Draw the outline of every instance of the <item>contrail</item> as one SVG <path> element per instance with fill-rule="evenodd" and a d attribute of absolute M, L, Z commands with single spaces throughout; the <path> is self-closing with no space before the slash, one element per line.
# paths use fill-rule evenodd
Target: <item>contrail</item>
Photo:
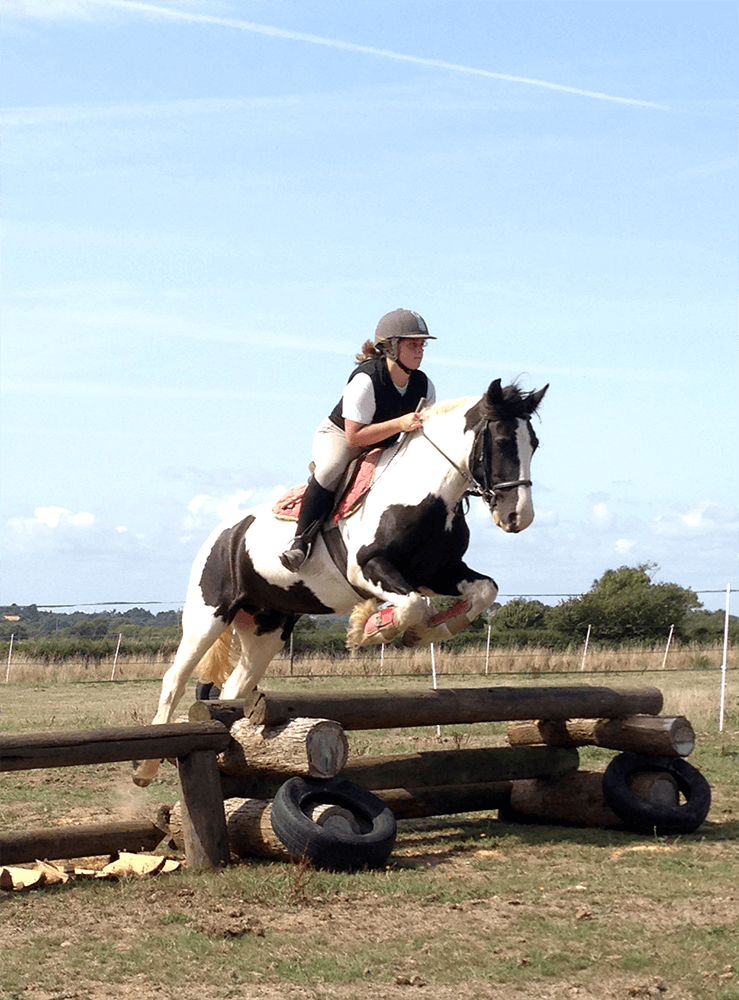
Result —
<path fill-rule="evenodd" d="M 668 106 L 652 102 L 606 94 L 530 78 L 494 72 L 435 59 L 399 53 L 391 50 L 378 48 L 242 20 L 170 10 L 137 0 L 91 0 L 91 2 L 117 7 L 130 11 L 135 10 L 160 16 L 197 23 L 213 24 L 284 39 L 303 42 L 445 70 L 515 83 L 519 83 L 595 99 L 667 111 L 671 110 Z"/>

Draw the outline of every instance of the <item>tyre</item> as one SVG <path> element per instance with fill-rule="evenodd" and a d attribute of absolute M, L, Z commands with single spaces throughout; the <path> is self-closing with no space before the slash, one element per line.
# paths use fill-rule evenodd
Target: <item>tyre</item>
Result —
<path fill-rule="evenodd" d="M 197 682 L 195 693 L 196 700 L 218 700 L 220 697 L 220 690 L 214 683 L 207 683 Z"/>
<path fill-rule="evenodd" d="M 322 780 L 293 777 L 278 789 L 273 801 L 271 819 L 273 830 L 294 858 L 306 858 L 317 868 L 338 871 L 348 871 L 381 867 L 386 863 L 394 845 L 397 829 L 395 817 L 389 808 L 378 798 L 356 784 L 337 778 Z M 324 823 L 314 821 L 312 815 L 318 806 L 331 805 L 339 807 Z"/>
<path fill-rule="evenodd" d="M 606 803 L 628 827 L 639 832 L 667 835 L 695 832 L 709 813 L 711 793 L 709 784 L 700 772 L 683 758 L 664 756 L 647 756 L 634 753 L 621 753 L 610 762 L 603 776 L 603 796 Z M 639 772 L 667 772 L 674 778 L 685 802 L 677 806 L 660 806 L 641 798 L 629 788 L 628 779 Z"/>

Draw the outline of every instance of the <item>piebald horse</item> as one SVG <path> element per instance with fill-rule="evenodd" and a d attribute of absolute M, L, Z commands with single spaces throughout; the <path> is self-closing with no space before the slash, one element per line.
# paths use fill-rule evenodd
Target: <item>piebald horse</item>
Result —
<path fill-rule="evenodd" d="M 277 518 L 270 508 L 258 508 L 216 528 L 198 554 L 193 567 L 182 618 L 183 635 L 173 663 L 164 676 L 155 725 L 169 722 L 197 665 L 200 677 L 221 685 L 223 699 L 243 698 L 256 686 L 302 614 L 351 614 L 347 643 L 353 647 L 386 642 L 399 635 L 410 646 L 439 641 L 455 634 L 493 604 L 498 590 L 495 580 L 468 567 L 463 560 L 470 539 L 462 502 L 469 495 L 481 496 L 495 524 L 508 533 L 521 532 L 534 518 L 529 464 L 539 442 L 530 423 L 548 387 L 527 393 L 513 385 L 502 388 L 500 379 L 493 381 L 484 395 L 442 402 L 421 411 L 423 427 L 407 435 L 380 455 L 373 484 L 358 508 L 316 539 L 310 557 L 296 574 L 282 567 L 279 557 L 291 540 L 295 525 Z M 160 761 L 142 761 L 135 765 L 134 782 L 146 786 L 157 772 Z M 458 599 L 447 611 L 435 614 L 429 598 L 436 594 Z"/>

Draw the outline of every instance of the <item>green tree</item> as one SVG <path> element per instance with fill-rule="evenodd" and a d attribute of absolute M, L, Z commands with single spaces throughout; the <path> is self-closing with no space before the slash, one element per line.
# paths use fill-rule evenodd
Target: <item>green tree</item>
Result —
<path fill-rule="evenodd" d="M 664 637 L 673 625 L 675 638 L 682 639 L 689 614 L 701 606 L 696 593 L 672 583 L 652 583 L 652 576 L 658 567 L 649 562 L 633 567 L 623 566 L 616 570 L 607 570 L 585 595 L 564 602 L 551 609 L 548 614 L 548 624 L 553 631 L 574 641 L 581 641 L 590 625 L 593 641 L 611 644 L 646 642 Z"/>

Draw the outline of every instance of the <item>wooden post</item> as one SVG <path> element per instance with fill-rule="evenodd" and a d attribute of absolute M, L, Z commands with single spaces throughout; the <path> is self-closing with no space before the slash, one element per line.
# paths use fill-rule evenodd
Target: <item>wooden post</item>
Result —
<path fill-rule="evenodd" d="M 369 692 L 365 693 L 321 694 L 254 692 L 240 708 L 238 703 L 201 702 L 191 708 L 189 717 L 217 719 L 240 712 L 255 725 L 277 726 L 295 718 L 327 718 L 336 721 L 346 730 L 384 729 L 517 720 L 525 719 L 614 718 L 645 714 L 658 716 L 663 704 L 663 695 L 657 688 L 617 689 L 581 685 L 569 687 L 512 688 L 507 687 Z"/>
<path fill-rule="evenodd" d="M 575 719 L 555 721 L 548 720 L 511 722 L 508 727 L 508 742 L 514 746 L 544 744 L 551 746 L 576 746 L 593 745 L 621 751 L 629 751 L 650 755 L 674 755 L 687 756 L 693 751 L 695 744 L 695 734 L 689 721 L 683 717 L 657 717 L 640 715 L 621 719 Z"/>
<path fill-rule="evenodd" d="M 230 858 L 228 840 L 219 775 L 215 754 L 211 751 L 195 751 L 177 759 L 181 792 L 183 837 L 187 864 L 191 867 L 207 867 L 218 868 L 228 865 Z"/>

